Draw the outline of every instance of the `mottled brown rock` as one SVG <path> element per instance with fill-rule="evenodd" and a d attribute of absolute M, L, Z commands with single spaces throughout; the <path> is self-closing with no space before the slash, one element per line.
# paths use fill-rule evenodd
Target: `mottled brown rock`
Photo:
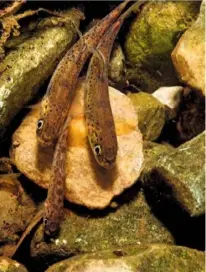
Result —
<path fill-rule="evenodd" d="M 46 242 L 44 238 L 42 225 L 39 227 L 32 240 L 31 247 L 31 253 L 33 257 L 47 257 L 52 254 L 60 256 L 68 257 L 72 255 L 76 255 L 82 253 L 95 252 L 102 250 L 113 249 L 117 247 L 124 247 L 128 245 L 136 245 L 142 243 L 158 243 L 173 244 L 174 240 L 172 235 L 168 230 L 154 215 L 143 194 L 139 189 L 139 186 L 135 186 L 116 200 L 116 208 L 92 214 L 88 211 L 76 214 L 65 209 L 65 218 L 60 227 L 60 231 L 56 239 L 49 242 Z"/>
<path fill-rule="evenodd" d="M 199 16 L 195 23 L 183 34 L 181 38 L 178 42 L 171 56 L 175 67 L 179 75 L 180 79 L 188 85 L 200 91 L 205 95 L 205 1 L 202 1 L 202 3 Z"/>
<path fill-rule="evenodd" d="M 87 135 L 84 117 L 83 113 L 84 109 L 83 103 L 84 99 L 84 82 L 81 81 L 77 90 L 77 94 L 70 113 L 74 116 L 70 124 L 68 135 L 68 165 L 65 196 L 69 201 L 86 206 L 91 209 L 96 208 L 102 209 L 108 205 L 114 196 L 118 195 L 124 191 L 124 189 L 133 185 L 139 176 L 142 169 L 143 158 L 142 145 L 142 136 L 137 127 L 137 117 L 131 102 L 126 96 L 114 89 L 110 87 L 110 95 L 111 105 L 114 116 L 118 142 L 118 152 L 116 165 L 115 169 L 107 170 L 101 168 L 94 159 L 87 141 Z M 24 120 L 13 136 L 13 146 L 11 155 L 16 164 L 17 168 L 29 178 L 42 187 L 47 189 L 50 179 L 53 150 L 39 148 L 36 136 L 36 124 L 40 110 L 37 108 L 30 113 Z"/>
<path fill-rule="evenodd" d="M 102 271 L 107 272 L 112 272 L 116 271 L 121 272 L 135 272 L 139 271 L 160 272 L 172 272 L 176 271 L 181 272 L 204 272 L 204 253 L 196 250 L 184 247 L 172 246 L 156 244 L 157 245 L 141 245 L 134 247 L 127 247 L 121 248 L 111 251 L 106 251 L 89 254 L 81 255 L 55 264 L 45 271 L 48 272 L 64 272 L 68 271 L 73 272 L 98 272 Z"/>
<path fill-rule="evenodd" d="M 0 271 L 3 272 L 27 272 L 27 269 L 21 264 L 14 260 L 4 257 L 0 257 Z"/>
<path fill-rule="evenodd" d="M 3 255 L 11 250 L 11 247 L 17 243 L 20 237 L 20 233 L 24 231 L 34 214 L 36 210 L 36 206 L 29 196 L 25 193 L 17 178 L 15 174 L 10 174 L 8 175 L 1 175 L 0 178 L 0 240 L 1 244 L 0 251 L 0 255 Z M 3 245 L 9 245 L 6 247 Z"/>

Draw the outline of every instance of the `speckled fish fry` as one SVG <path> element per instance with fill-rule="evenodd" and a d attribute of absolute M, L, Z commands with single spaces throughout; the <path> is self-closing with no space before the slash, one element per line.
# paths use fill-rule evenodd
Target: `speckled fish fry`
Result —
<path fill-rule="evenodd" d="M 61 129 L 61 133 L 58 139 L 55 150 L 52 166 L 52 172 L 51 181 L 49 186 L 48 193 L 45 205 L 44 223 L 45 229 L 45 234 L 49 236 L 53 236 L 57 231 L 63 216 L 63 210 L 64 192 L 66 173 L 66 155 L 68 124 L 72 117 L 68 116 L 63 128 L 59 127 Z M 80 53 L 76 50 L 81 50 L 82 41 L 81 40 L 77 42 L 77 46 L 71 49 L 69 55 L 69 59 L 67 58 L 70 69 L 73 65 L 75 69 L 72 72 L 72 77 L 68 77 L 67 79 L 70 85 L 74 88 L 75 84 L 72 80 L 72 78 L 75 74 L 75 81 L 83 65 L 90 53 L 87 46 L 84 51 Z M 100 36 L 98 32 L 98 39 L 96 37 L 94 38 L 95 42 L 93 41 L 93 37 L 98 29 L 102 33 L 106 31 L 106 26 L 118 16 L 126 5 L 126 2 L 121 4 L 104 19 L 102 23 L 96 26 L 92 32 L 90 31 L 84 37 L 86 36 L 84 43 L 93 47 L 93 46 L 97 44 L 97 40 L 100 39 Z M 62 97 L 66 98 L 68 94 L 69 99 L 68 101 L 64 100 L 64 106 L 66 102 L 66 107 L 71 104 L 73 95 L 70 89 L 70 91 L 63 89 Z M 53 91 L 49 89 L 49 92 L 46 98 L 48 102 L 49 97 L 51 99 L 54 93 L 54 88 Z M 71 57 L 71 56 L 76 57 L 76 64 Z M 57 89 L 58 95 L 60 95 L 60 89 Z M 62 61 L 65 66 L 65 57 Z M 52 117 L 52 115 L 47 117 L 48 122 L 50 122 L 48 118 Z M 59 102 L 58 98 L 55 102 L 55 103 Z M 45 103 L 45 99 L 43 102 L 43 108 Z M 65 109 L 64 114 L 68 114 Z M 58 67 L 56 74 L 59 72 Z M 39 137 L 43 136 L 42 132 Z M 65 92 L 67 91 L 67 94 L 63 93 Z M 52 124 L 48 123 L 48 126 Z M 79 64 L 77 59 L 79 59 Z M 49 84 L 51 85 L 53 81 Z M 49 131 L 47 129 L 47 134 Z"/>
<path fill-rule="evenodd" d="M 66 174 L 66 161 L 67 147 L 68 127 L 70 120 L 71 122 L 72 117 L 68 116 L 56 145 L 52 166 L 52 174 L 46 201 L 45 206 L 44 220 L 43 220 L 45 228 L 44 231 L 46 235 L 50 236 L 54 235 L 57 230 L 62 219 L 63 213 L 64 194 Z"/>
<path fill-rule="evenodd" d="M 66 119 L 70 107 L 74 96 L 77 79 L 81 71 L 83 66 L 88 58 L 91 54 L 91 48 L 95 48 L 99 42 L 103 35 L 109 27 L 118 17 L 126 6 L 130 0 L 127 0 L 119 5 L 100 22 L 84 35 L 82 37 L 79 41 L 74 44 L 61 61 L 52 77 L 48 87 L 47 92 L 41 104 L 41 108 L 40 115 L 39 119 L 37 123 L 37 136 L 39 141 L 41 145 L 46 146 L 50 146 L 54 144 L 57 139 Z M 82 49 L 83 43 L 84 45 Z"/>
<path fill-rule="evenodd" d="M 108 71 L 110 55 L 114 41 L 126 17 L 136 5 L 140 6 L 143 2 L 136 3 L 123 14 L 119 18 L 107 31 L 98 45 L 96 52 L 93 55 L 90 62 L 87 74 L 87 79 L 85 97 L 85 116 L 88 133 L 88 139 L 93 153 L 98 163 L 103 167 L 108 169 L 114 166 L 116 159 L 118 147 L 114 121 L 109 99 L 108 82 Z"/>

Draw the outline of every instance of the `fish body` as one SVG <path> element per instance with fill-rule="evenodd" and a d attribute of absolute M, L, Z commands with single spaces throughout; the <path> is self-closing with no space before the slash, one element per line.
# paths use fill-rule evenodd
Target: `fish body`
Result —
<path fill-rule="evenodd" d="M 56 235 L 55 234 L 58 229 L 63 216 L 64 191 L 65 191 L 66 167 L 67 143 L 68 133 L 68 129 L 69 123 L 72 119 L 70 115 L 68 115 L 67 119 L 64 125 L 61 133 L 57 142 L 54 154 L 52 166 L 52 173 L 45 204 L 45 209 L 44 220 L 43 220 L 45 228 L 45 235 L 50 236 Z"/>
<path fill-rule="evenodd" d="M 88 134 L 88 140 L 96 160 L 98 164 L 107 169 L 112 168 L 115 164 L 118 147 L 114 121 L 109 98 L 108 83 L 108 70 L 110 57 L 113 44 L 116 37 L 124 21 L 124 20 L 131 11 L 133 6 L 124 13 L 117 20 L 106 32 L 98 45 L 96 51 L 93 55 L 90 62 L 87 74 L 85 98 L 85 117 Z M 141 1 L 138 5 L 142 4 Z"/>
<path fill-rule="evenodd" d="M 46 95 L 43 99 L 39 119 L 37 123 L 37 137 L 41 145 L 46 146 L 50 146 L 54 144 L 57 139 L 67 117 L 69 109 L 73 100 L 74 96 L 77 79 L 86 61 L 91 54 L 91 48 L 95 48 L 106 31 L 109 27 L 119 16 L 130 0 L 126 0 L 118 6 L 84 35 L 72 47 L 66 54 L 60 62 L 53 75 L 49 84 Z"/>

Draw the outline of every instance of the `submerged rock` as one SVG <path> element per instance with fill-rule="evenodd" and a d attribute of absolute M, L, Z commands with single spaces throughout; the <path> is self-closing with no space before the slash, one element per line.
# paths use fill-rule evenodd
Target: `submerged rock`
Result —
<path fill-rule="evenodd" d="M 144 140 L 153 141 L 157 139 L 160 135 L 163 127 L 165 123 L 165 109 L 164 105 L 151 95 L 143 92 L 139 92 L 141 93 L 128 93 L 128 96 L 131 100 L 132 101 L 136 111 L 138 117 L 139 125 L 138 123 L 139 128 L 143 135 Z"/>
<path fill-rule="evenodd" d="M 0 257 L 0 271 L 3 272 L 27 272 L 27 269 L 21 264 L 14 260 L 4 257 Z"/>
<path fill-rule="evenodd" d="M 204 253 L 190 248 L 174 246 L 156 244 L 154 245 L 143 245 L 118 248 L 112 251 L 106 251 L 90 254 L 86 254 L 75 257 L 69 259 L 55 264 L 45 271 L 48 272 L 64 272 L 68 271 L 73 272 L 101 272 L 99 271 L 110 272 L 114 271 L 123 272 L 134 272 L 138 271 L 163 272 L 172 272 L 176 271 L 181 272 L 204 272 Z"/>
<path fill-rule="evenodd" d="M 119 44 L 115 44 L 115 46 L 112 52 L 111 59 L 110 58 L 109 74 L 109 78 L 116 83 L 121 83 L 124 81 L 125 75 L 125 58 L 121 47 Z"/>
<path fill-rule="evenodd" d="M 10 174 L 6 175 L 0 175 L 0 244 L 1 242 L 0 251 L 0 255 L 8 255 L 13 246 L 18 242 L 19 238 L 19 233 L 24 231 L 36 211 L 36 207 L 34 203 L 28 195 L 24 191 L 19 182 L 16 178 L 16 174 Z"/>
<path fill-rule="evenodd" d="M 83 205 L 91 209 L 97 208 L 102 209 L 108 206 L 113 197 L 120 194 L 127 188 L 133 185 L 139 176 L 142 169 L 143 160 L 142 141 L 142 135 L 137 127 L 138 125 L 136 114 L 131 102 L 127 97 L 116 90 L 110 87 L 110 99 L 116 128 L 118 144 L 118 154 L 115 168 L 110 170 L 106 170 L 99 166 L 94 158 L 87 140 L 87 134 L 83 112 L 84 112 L 84 81 L 80 81 L 76 91 L 77 94 L 72 106 L 70 113 L 74 117 L 70 123 L 68 134 L 68 165 L 65 195 L 66 199 L 77 204 Z M 50 180 L 52 156 L 54 150 L 39 148 L 36 135 L 36 124 L 39 114 L 39 109 L 37 106 L 24 120 L 13 136 L 13 147 L 11 153 L 12 158 L 15 162 L 17 168 L 29 178 L 42 187 L 47 188 Z"/>
<path fill-rule="evenodd" d="M 43 227 L 40 226 L 34 236 L 31 245 L 31 253 L 33 257 L 49 256 L 49 255 L 54 254 L 57 256 L 61 256 L 68 257 L 75 254 L 94 252 L 101 250 L 114 249 L 117 247 L 123 247 L 127 245 L 135 245 L 143 243 L 160 243 L 173 244 L 174 242 L 173 237 L 167 229 L 152 213 L 150 208 L 145 200 L 143 193 L 136 187 L 131 189 L 117 200 L 117 204 L 118 208 L 114 210 L 112 209 L 102 212 L 92 214 L 87 212 L 78 214 L 65 210 L 65 218 L 61 226 L 59 234 L 56 240 L 49 241 L 49 243 L 45 241 L 43 233 Z"/>
<path fill-rule="evenodd" d="M 161 103 L 165 105 L 166 107 L 167 119 L 174 119 L 177 115 L 179 111 L 180 105 L 182 100 L 183 88 L 182 86 L 174 86 L 170 87 L 162 87 L 155 91 L 152 95 L 153 96 Z"/>
<path fill-rule="evenodd" d="M 181 143 L 189 140 L 196 136 L 205 130 L 205 97 L 198 91 L 196 90 L 192 90 L 188 87 L 184 89 L 181 106 L 180 107 L 180 113 L 176 121 L 176 126 L 178 134 L 177 136 L 179 140 Z"/>
<path fill-rule="evenodd" d="M 152 2 L 146 3 L 138 17 L 134 20 L 126 38 L 125 45 L 126 60 L 128 63 L 127 77 L 131 83 L 135 84 L 148 92 L 151 92 L 162 86 L 175 86 L 178 82 L 171 58 L 171 53 L 175 46 L 182 32 L 188 28 L 197 17 L 200 3 L 194 1 L 170 2 Z"/>
<path fill-rule="evenodd" d="M 150 187 L 150 189 L 155 189 L 158 183 L 164 183 L 171 188 L 170 194 L 171 193 L 173 198 L 178 201 L 185 210 L 192 216 L 198 216 L 204 214 L 205 210 L 205 141 L 204 143 L 205 136 L 204 132 L 184 144 L 180 145 L 177 149 L 172 152 L 168 152 L 165 154 L 161 154 L 149 170 L 144 174 L 143 172 L 143 178 L 145 185 Z"/>
<path fill-rule="evenodd" d="M 144 141 L 143 147 L 144 155 L 144 168 L 141 174 L 140 179 L 143 182 L 154 168 L 155 167 L 158 160 L 161 160 L 162 157 L 163 159 L 165 155 L 170 153 L 176 150 L 175 148 L 167 144 L 160 144 L 153 142 L 148 141 Z"/>
<path fill-rule="evenodd" d="M 11 51 L 0 64 L 0 75 L 1 73 L 0 82 L 0 135 L 2 136 L 5 129 L 13 118 L 29 100 L 31 100 L 37 92 L 40 86 L 47 80 L 54 70 L 58 62 L 68 48 L 74 42 L 75 34 L 74 27 L 70 24 L 66 24 L 68 25 L 48 27 L 38 31 L 29 39 L 18 46 L 16 50 Z M 83 16 L 81 12 L 77 12 L 71 11 L 70 18 L 78 25 L 80 20 Z"/>
<path fill-rule="evenodd" d="M 181 80 L 191 87 L 201 91 L 205 95 L 205 0 L 203 0 L 202 3 L 199 16 L 195 23 L 183 34 L 172 53 L 172 60 Z"/>

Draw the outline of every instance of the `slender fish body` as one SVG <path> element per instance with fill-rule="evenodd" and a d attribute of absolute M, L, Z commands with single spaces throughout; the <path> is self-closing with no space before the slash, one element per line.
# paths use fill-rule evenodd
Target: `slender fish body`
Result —
<path fill-rule="evenodd" d="M 69 123 L 72 118 L 68 115 L 67 119 L 63 127 L 57 142 L 54 155 L 52 166 L 52 173 L 45 204 L 44 223 L 45 229 L 44 231 L 46 235 L 51 236 L 55 234 L 58 229 L 63 216 L 63 212 L 64 194 L 65 190 L 66 168 L 67 143 L 68 133 L 68 129 Z"/>
<path fill-rule="evenodd" d="M 112 168 L 115 164 L 118 147 L 114 121 L 109 98 L 108 85 L 108 70 L 111 51 L 115 39 L 125 19 L 130 13 L 133 7 L 133 6 L 124 13 L 118 19 L 106 32 L 98 45 L 96 51 L 93 55 L 90 62 L 87 74 L 87 79 L 85 97 L 85 117 L 88 134 L 88 139 L 93 153 L 98 164 L 107 169 Z M 142 5 L 141 1 L 138 5 Z M 137 3 L 133 4 L 137 6 Z"/>
<path fill-rule="evenodd" d="M 84 35 L 83 35 L 79 41 L 75 43 L 71 49 L 66 54 L 57 67 L 55 72 L 52 77 L 48 87 L 47 92 L 41 104 L 40 116 L 37 125 L 37 137 L 41 145 L 46 146 L 50 146 L 54 144 L 57 139 L 66 119 L 70 107 L 74 96 L 77 79 L 86 61 L 91 54 L 91 48 L 95 48 L 106 31 L 109 27 L 119 16 L 130 0 L 127 0 L 119 5 L 100 22 Z"/>
<path fill-rule="evenodd" d="M 47 198 L 45 205 L 44 222 L 45 229 L 45 233 L 50 236 L 56 233 L 58 229 L 62 219 L 63 213 L 63 208 L 64 194 L 66 174 L 66 165 L 67 143 L 68 128 L 71 116 L 68 115 L 66 121 L 61 129 L 61 133 L 59 137 L 57 142 L 53 160 L 52 169 L 52 175 Z M 108 84 L 107 77 L 105 73 L 107 73 L 107 64 L 104 60 L 104 66 L 100 69 L 101 79 L 106 83 L 108 88 Z M 108 63 L 111 50 L 112 45 L 109 44 L 113 42 L 109 40 L 107 45 L 111 47 L 108 48 L 104 46 L 104 50 L 102 49 L 104 53 L 109 58 L 105 58 Z M 115 32 L 121 25 L 123 21 L 119 21 L 114 27 L 111 34 L 115 34 Z M 84 58 L 84 50 L 82 55 L 82 51 L 78 56 L 79 59 Z M 91 111 L 90 106 L 85 112 L 85 114 Z M 96 103 L 101 103 L 100 98 Z M 90 55 L 90 52 L 86 52 L 86 54 Z M 107 90 L 107 96 L 108 94 L 108 89 Z M 77 63 L 77 68 L 79 63 Z"/>

